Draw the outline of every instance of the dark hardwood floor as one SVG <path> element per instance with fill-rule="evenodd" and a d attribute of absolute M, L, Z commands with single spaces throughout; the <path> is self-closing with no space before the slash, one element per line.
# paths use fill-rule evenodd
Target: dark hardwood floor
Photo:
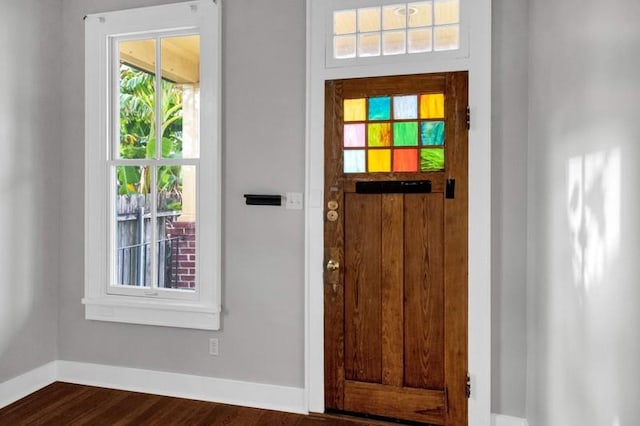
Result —
<path fill-rule="evenodd" d="M 0 425 L 5 426 L 34 425 L 110 425 L 217 425 L 278 426 L 282 425 L 303 426 L 356 426 L 389 424 L 384 422 L 346 418 L 342 416 L 320 415 L 308 416 L 184 399 L 71 384 L 56 382 L 0 410 Z"/>

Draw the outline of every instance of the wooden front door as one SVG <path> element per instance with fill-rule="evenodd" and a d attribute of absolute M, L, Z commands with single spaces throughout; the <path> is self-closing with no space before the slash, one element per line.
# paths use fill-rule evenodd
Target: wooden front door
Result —
<path fill-rule="evenodd" d="M 468 187 L 467 72 L 330 81 L 326 83 L 325 146 L 325 403 L 327 409 L 443 425 L 467 425 L 467 269 Z"/>

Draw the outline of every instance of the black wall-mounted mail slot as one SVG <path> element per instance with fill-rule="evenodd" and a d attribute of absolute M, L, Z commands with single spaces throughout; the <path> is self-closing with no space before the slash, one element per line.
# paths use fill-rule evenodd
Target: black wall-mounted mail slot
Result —
<path fill-rule="evenodd" d="M 431 193 L 431 181 L 427 180 L 423 181 L 380 181 L 356 182 L 356 193 L 365 194 L 397 193 Z"/>
<path fill-rule="evenodd" d="M 247 205 L 253 205 L 276 206 L 282 206 L 282 195 L 266 195 L 248 194 L 244 194 L 245 199 Z"/>

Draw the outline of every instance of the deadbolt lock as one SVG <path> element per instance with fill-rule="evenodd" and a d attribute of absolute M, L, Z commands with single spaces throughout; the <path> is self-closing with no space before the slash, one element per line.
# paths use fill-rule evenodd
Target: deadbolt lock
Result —
<path fill-rule="evenodd" d="M 337 201 L 333 200 L 332 200 L 328 202 L 327 206 L 329 210 L 337 210 L 339 206 Z"/>
<path fill-rule="evenodd" d="M 339 269 L 340 265 L 338 261 L 332 259 L 330 260 L 329 260 L 326 266 L 326 269 L 329 271 L 335 271 Z"/>
<path fill-rule="evenodd" d="M 327 219 L 331 222 L 335 222 L 338 218 L 338 214 L 335 210 L 331 210 L 327 212 Z"/>

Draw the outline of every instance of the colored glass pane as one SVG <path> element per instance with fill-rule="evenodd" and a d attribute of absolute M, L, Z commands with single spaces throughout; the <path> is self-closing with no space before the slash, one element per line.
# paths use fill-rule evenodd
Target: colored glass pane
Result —
<path fill-rule="evenodd" d="M 420 96 L 420 117 L 425 119 L 444 118 L 444 94 L 427 94 Z"/>
<path fill-rule="evenodd" d="M 362 98 L 363 99 L 348 99 L 344 101 L 344 122 L 355 121 L 366 121 L 366 99 Z"/>
<path fill-rule="evenodd" d="M 408 96 L 398 96 L 394 97 L 394 119 L 415 119 L 418 117 L 417 96 L 413 95 Z"/>
<path fill-rule="evenodd" d="M 344 173 L 362 173 L 366 171 L 365 166 L 365 150 L 344 150 Z"/>
<path fill-rule="evenodd" d="M 368 125 L 368 146 L 373 147 L 383 147 L 391 145 L 391 123 L 372 123 Z"/>
<path fill-rule="evenodd" d="M 394 146 L 418 146 L 418 122 L 394 122 L 393 125 L 393 136 Z"/>
<path fill-rule="evenodd" d="M 444 150 L 443 148 L 433 148 L 431 149 L 421 149 L 420 158 L 420 170 L 424 172 L 431 171 L 436 171 L 443 170 L 445 165 Z"/>
<path fill-rule="evenodd" d="M 393 155 L 393 172 L 418 172 L 418 149 L 395 149 Z"/>
<path fill-rule="evenodd" d="M 375 121 L 376 120 L 390 120 L 390 97 L 375 97 L 373 98 L 369 98 L 369 115 L 368 113 L 369 120 Z"/>
<path fill-rule="evenodd" d="M 387 149 L 379 149 L 377 150 L 368 150 L 368 172 L 391 172 L 391 150 Z"/>
<path fill-rule="evenodd" d="M 421 145 L 444 145 L 444 133 L 445 123 L 442 121 L 432 121 L 428 122 L 421 122 Z"/>
<path fill-rule="evenodd" d="M 344 127 L 344 147 L 365 147 L 365 124 L 346 124 Z"/>

